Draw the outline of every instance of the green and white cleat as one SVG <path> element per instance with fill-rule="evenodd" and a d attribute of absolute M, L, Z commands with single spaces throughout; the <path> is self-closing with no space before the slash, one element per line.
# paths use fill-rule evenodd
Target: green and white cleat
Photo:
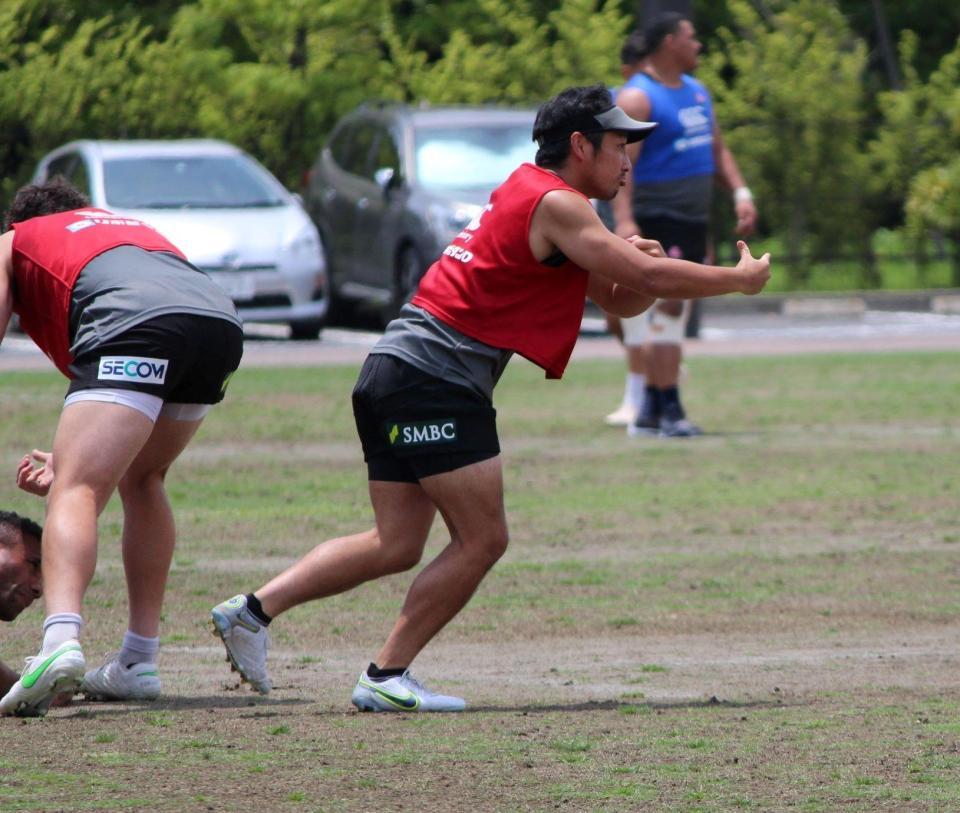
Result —
<path fill-rule="evenodd" d="M 269 634 L 267 628 L 260 623 L 247 608 L 246 596 L 238 595 L 212 608 L 211 617 L 214 634 L 221 638 L 226 649 L 227 657 L 231 665 L 252 688 L 265 695 L 271 691 L 272 684 L 267 672 L 266 662 L 269 645 Z"/>
<path fill-rule="evenodd" d="M 120 663 L 117 652 L 109 656 L 101 666 L 85 674 L 79 690 L 90 700 L 112 701 L 131 700 L 153 700 L 160 696 L 161 689 L 161 681 L 159 677 L 157 665 L 153 663 L 135 663 L 128 667 Z"/>
<path fill-rule="evenodd" d="M 73 693 L 81 683 L 86 665 L 80 644 L 75 640 L 69 640 L 48 656 L 38 655 L 27 659 L 24 671 L 8 692 L 0 701 L 0 715 L 28 717 L 45 715 L 52 700 L 61 693 Z"/>
<path fill-rule="evenodd" d="M 430 691 L 411 675 L 408 669 L 401 675 L 380 681 L 371 679 L 365 670 L 360 676 L 351 698 L 352 702 L 360 711 L 417 712 L 459 712 L 465 710 L 466 704 L 462 698 L 437 694 Z"/>

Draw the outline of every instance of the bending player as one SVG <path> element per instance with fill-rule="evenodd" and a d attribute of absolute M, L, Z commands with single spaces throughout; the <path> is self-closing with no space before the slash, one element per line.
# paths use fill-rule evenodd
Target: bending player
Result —
<path fill-rule="evenodd" d="M 211 405 L 221 400 L 230 374 L 237 368 L 242 352 L 242 327 L 233 304 L 214 281 L 190 265 L 176 247 L 145 223 L 90 207 L 84 196 L 60 178 L 44 185 L 27 187 L 17 193 L 7 220 L 11 229 L 0 236 L 0 339 L 13 312 L 19 314 L 21 326 L 71 381 L 50 454 L 37 452 L 38 469 L 26 458 L 18 470 L 18 485 L 34 494 L 49 494 L 43 546 L 46 616 L 40 650 L 0 702 L 0 714 L 43 715 L 55 694 L 80 687 L 89 697 L 107 699 L 153 699 L 161 689 L 156 665 L 161 605 L 175 541 L 174 520 L 164 487 L 165 474 L 194 435 Z M 97 563 L 97 519 L 115 489 L 119 490 L 124 512 L 122 547 L 129 602 L 129 624 L 119 654 L 88 673 L 79 640 L 82 600 Z"/>

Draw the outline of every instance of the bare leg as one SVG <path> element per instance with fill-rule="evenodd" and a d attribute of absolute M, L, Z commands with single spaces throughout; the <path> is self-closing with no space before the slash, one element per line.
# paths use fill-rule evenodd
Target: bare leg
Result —
<path fill-rule="evenodd" d="M 677 386 L 680 365 L 682 358 L 682 345 L 676 344 L 651 344 L 649 354 L 649 364 L 647 374 L 648 385 L 661 389 Z"/>
<path fill-rule="evenodd" d="M 466 604 L 485 575 L 506 550 L 508 537 L 504 511 L 501 460 L 496 457 L 457 470 L 423 479 L 420 484 L 440 510 L 451 533 L 451 542 L 417 577 L 411 586 L 400 614 L 376 661 L 380 668 L 407 668 L 419 652 Z"/>
<path fill-rule="evenodd" d="M 605 312 L 604 313 L 605 320 L 608 332 L 615 336 L 622 344 L 623 340 L 623 332 L 620 318 Z"/>
<path fill-rule="evenodd" d="M 119 490 L 124 510 L 123 538 L 122 547 L 128 594 L 130 631 L 149 638 L 159 635 L 160 617 L 165 588 L 176 540 L 175 522 L 163 482 L 169 468 L 198 430 L 202 421 L 180 421 L 160 416 L 149 438 L 120 481 Z"/>
<path fill-rule="evenodd" d="M 144 414 L 125 406 L 98 402 L 80 402 L 64 407 L 54 441 L 53 452 L 56 476 L 50 490 L 43 542 L 44 595 L 47 613 L 80 613 L 84 594 L 94 573 L 97 554 L 97 519 L 125 470 L 149 437 L 153 424 Z"/>
<path fill-rule="evenodd" d="M 272 617 L 304 602 L 343 592 L 366 581 L 411 568 L 419 562 L 437 509 L 419 484 L 377 481 L 371 481 L 369 485 L 371 501 L 375 510 L 376 527 L 363 533 L 328 540 L 320 544 L 296 563 L 255 592 L 265 613 Z"/>
<path fill-rule="evenodd" d="M 682 344 L 651 343 L 649 350 L 649 366 L 647 372 L 648 383 L 659 389 L 677 386 L 680 366 L 682 359 Z M 670 316 L 677 318 L 683 315 L 684 305 L 683 300 L 664 300 L 657 303 L 655 307 Z"/>
<path fill-rule="evenodd" d="M 646 352 L 644 346 L 640 345 L 631 345 L 626 347 L 627 362 L 628 372 L 641 375 L 646 374 Z"/>

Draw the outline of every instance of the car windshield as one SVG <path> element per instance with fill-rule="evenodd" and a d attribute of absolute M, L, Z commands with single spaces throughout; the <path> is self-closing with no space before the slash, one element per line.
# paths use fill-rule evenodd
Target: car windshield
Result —
<path fill-rule="evenodd" d="M 533 160 L 537 148 L 531 140 L 531 123 L 512 123 L 504 125 L 482 125 L 470 127 L 429 128 L 418 131 L 415 138 L 416 174 L 420 184 L 426 189 L 435 191 L 450 190 L 492 189 L 505 180 L 511 172 L 524 162 Z"/>
<path fill-rule="evenodd" d="M 117 208 L 148 209 L 198 208 L 246 208 L 282 206 L 286 202 L 264 171 L 242 156 L 151 156 L 106 160 L 104 164 L 104 181 L 106 201 L 109 206 Z"/>

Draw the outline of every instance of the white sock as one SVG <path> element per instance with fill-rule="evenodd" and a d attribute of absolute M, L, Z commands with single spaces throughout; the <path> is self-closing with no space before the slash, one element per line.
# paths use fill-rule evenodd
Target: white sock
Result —
<path fill-rule="evenodd" d="M 128 667 L 135 663 L 155 663 L 159 649 L 159 637 L 147 638 L 127 630 L 124 635 L 121 649 L 118 658 L 122 665 Z"/>
<path fill-rule="evenodd" d="M 40 654 L 45 656 L 50 654 L 67 641 L 78 639 L 82 622 L 81 615 L 74 613 L 57 613 L 49 616 L 44 620 L 43 627 L 44 638 Z"/>
<path fill-rule="evenodd" d="M 625 400 L 629 404 L 638 410 L 642 408 L 645 395 L 646 379 L 644 374 L 629 372 L 627 376 Z"/>

